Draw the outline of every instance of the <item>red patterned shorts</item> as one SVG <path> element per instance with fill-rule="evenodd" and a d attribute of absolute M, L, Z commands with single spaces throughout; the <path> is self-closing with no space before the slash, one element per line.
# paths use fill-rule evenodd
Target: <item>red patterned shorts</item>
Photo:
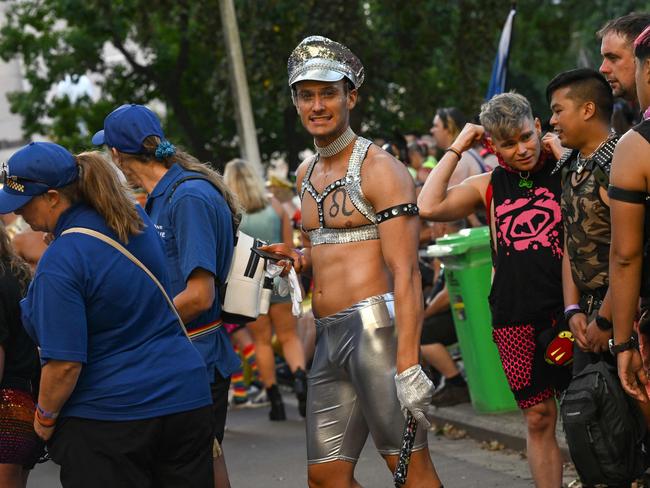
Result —
<path fill-rule="evenodd" d="M 550 328 L 554 327 L 554 322 L 550 320 L 536 323 L 499 325 L 493 325 L 493 339 L 497 347 L 510 388 L 520 409 L 527 409 L 554 396 L 567 387 L 571 374 L 571 367 L 550 365 L 544 359 L 544 350 L 538 343 L 538 338 L 541 333 Z"/>

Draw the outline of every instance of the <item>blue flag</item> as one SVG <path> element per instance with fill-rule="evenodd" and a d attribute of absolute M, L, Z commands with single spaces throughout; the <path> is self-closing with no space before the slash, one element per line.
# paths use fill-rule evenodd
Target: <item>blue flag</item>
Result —
<path fill-rule="evenodd" d="M 504 25 L 501 35 L 496 56 L 493 65 L 488 91 L 486 95 L 486 100 L 490 100 L 493 96 L 504 92 L 506 82 L 508 57 L 514 19 L 517 10 L 513 7 L 508 16 Z"/>

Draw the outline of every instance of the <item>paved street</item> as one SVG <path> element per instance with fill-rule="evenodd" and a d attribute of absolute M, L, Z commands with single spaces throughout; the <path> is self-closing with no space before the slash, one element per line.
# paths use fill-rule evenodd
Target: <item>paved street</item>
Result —
<path fill-rule="evenodd" d="M 304 422 L 300 420 L 293 399 L 285 392 L 289 421 L 279 423 L 268 421 L 266 408 L 233 410 L 229 413 L 229 424 L 224 444 L 233 488 L 245 488 L 263 486 L 267 488 L 303 488 L 307 487 L 304 432 Z M 453 440 L 431 434 L 429 442 L 433 459 L 446 487 L 483 488 L 495 487 L 520 488 L 532 486 L 526 460 L 518 453 L 483 449 L 479 443 L 470 439 Z M 365 488 L 392 488 L 391 477 L 382 460 L 374 450 L 374 445 L 371 440 L 366 445 L 356 470 L 358 480 Z M 30 478 L 28 488 L 60 488 L 56 466 L 50 462 L 37 468 Z M 571 481 L 572 477 L 567 475 L 564 482 Z"/>

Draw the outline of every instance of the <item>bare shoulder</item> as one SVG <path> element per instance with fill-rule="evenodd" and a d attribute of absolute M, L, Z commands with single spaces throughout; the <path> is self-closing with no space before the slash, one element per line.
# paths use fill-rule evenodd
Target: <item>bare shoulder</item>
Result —
<path fill-rule="evenodd" d="M 415 185 L 413 179 L 404 164 L 388 153 L 373 144 L 369 149 L 366 159 L 363 164 L 362 171 L 362 180 L 363 190 L 372 202 L 371 196 L 376 193 L 388 194 L 393 192 L 403 195 L 412 195 L 413 202 L 415 197 Z M 404 203 L 403 200 L 397 203 Z"/>
<path fill-rule="evenodd" d="M 647 182 L 650 181 L 650 157 L 649 144 L 647 140 L 634 130 L 630 130 L 621 137 L 615 148 L 612 165 L 610 179 L 613 184 L 627 189 L 647 191 Z"/>

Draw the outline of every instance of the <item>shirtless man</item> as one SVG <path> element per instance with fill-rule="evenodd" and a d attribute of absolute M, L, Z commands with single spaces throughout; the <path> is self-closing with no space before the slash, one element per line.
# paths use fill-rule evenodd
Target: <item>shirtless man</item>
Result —
<path fill-rule="evenodd" d="M 304 127 L 314 138 L 317 154 L 303 162 L 297 171 L 298 191 L 302 201 L 302 223 L 306 246 L 301 254 L 281 245 L 268 246 L 293 256 L 296 271 L 312 270 L 314 280 L 313 305 L 317 330 L 316 350 L 308 381 L 307 430 L 309 487 L 360 487 L 354 478 L 354 467 L 369 432 L 391 471 L 395 469 L 405 422 L 404 414 L 408 409 L 419 422 L 406 487 L 441 487 L 427 448 L 428 421 L 424 413 L 431 400 L 433 385 L 419 366 L 419 345 L 423 305 L 417 254 L 419 225 L 413 180 L 404 165 L 366 139 L 356 136 L 349 126 L 350 113 L 357 101 L 357 90 L 363 82 L 363 67 L 357 57 L 344 46 L 321 36 L 311 36 L 303 40 L 291 54 L 288 65 L 289 79 L 293 100 Z"/>
<path fill-rule="evenodd" d="M 429 176 L 418 198 L 422 216 L 437 221 L 450 221 L 464 218 L 480 207 L 486 208 L 492 236 L 494 275 L 489 299 L 492 313 L 493 335 L 510 387 L 527 423 L 527 451 L 530 468 L 537 488 L 556 487 L 562 485 L 562 457 L 555 435 L 557 408 L 554 395 L 568 383 L 570 369 L 547 364 L 544 357 L 545 350 L 537 345 L 540 337 L 556 325 L 563 312 L 562 275 L 563 233 L 560 202 L 561 189 L 559 174 L 551 175 L 556 160 L 543 149 L 540 120 L 533 118 L 529 102 L 519 94 L 508 93 L 495 96 L 481 108 L 480 118 L 483 125 L 467 124 Z M 489 133 L 488 142 L 496 152 L 500 165 L 490 173 L 474 176 L 448 189 L 450 179 L 462 154 Z"/>

